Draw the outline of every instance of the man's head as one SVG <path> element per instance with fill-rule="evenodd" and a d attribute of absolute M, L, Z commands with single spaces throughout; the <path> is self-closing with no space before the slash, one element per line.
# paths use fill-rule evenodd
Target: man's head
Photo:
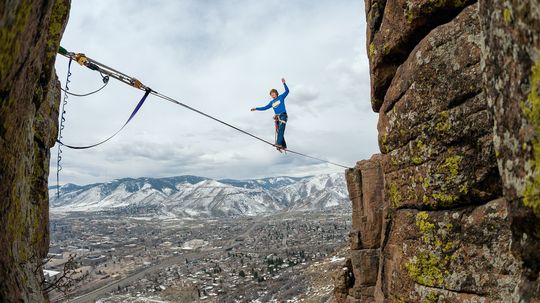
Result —
<path fill-rule="evenodd" d="M 270 94 L 270 96 L 274 99 L 278 97 L 278 91 L 275 89 L 271 89 Z"/>

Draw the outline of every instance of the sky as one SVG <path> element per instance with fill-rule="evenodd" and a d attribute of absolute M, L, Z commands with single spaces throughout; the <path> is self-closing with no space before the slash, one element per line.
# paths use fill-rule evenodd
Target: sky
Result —
<path fill-rule="evenodd" d="M 250 0 L 115 1 L 97 0 L 90 1 L 74 0 L 61 44 L 68 51 L 85 53 L 89 57 L 134 77 L 153 89 L 270 141 L 274 141 L 273 110 L 251 112 L 249 108 L 266 105 L 270 101 L 269 92 L 274 87 L 282 94 L 283 88 L 280 79 L 285 78 L 290 89 L 286 102 L 289 119 L 286 127 L 285 138 L 290 149 L 352 167 L 357 160 L 366 159 L 378 151 L 376 125 L 378 116 L 371 111 L 368 63 L 366 52 L 364 5 L 359 0 L 319 1 L 296 0 L 292 1 Z M 291 154 L 281 154 L 270 146 L 172 103 L 150 96 L 137 115 L 123 131 L 110 141 L 93 149 L 81 150 L 63 149 L 60 183 L 86 184 L 128 177 L 163 177 L 185 175 L 195 175 L 213 178 L 249 179 L 276 176 L 303 176 L 327 173 L 342 172 L 343 168 Z M 109 85 L 98 93 L 84 98 L 68 97 L 62 141 L 72 145 L 89 145 L 103 140 L 120 128 L 144 93 L 111 78 Z M 73 63 L 69 86 L 72 93 L 86 93 L 101 86 L 101 75 Z M 64 88 L 68 59 L 58 56 L 55 69 Z M 56 184 L 57 145 L 51 150 L 50 183 Z"/>

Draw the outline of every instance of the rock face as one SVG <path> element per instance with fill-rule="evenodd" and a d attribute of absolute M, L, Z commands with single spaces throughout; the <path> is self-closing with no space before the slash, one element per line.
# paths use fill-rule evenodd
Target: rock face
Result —
<path fill-rule="evenodd" d="M 524 262 L 531 278 L 538 277 L 540 269 L 540 93 L 540 1 L 498 1 L 488 0 L 480 2 L 480 9 L 484 34 L 482 58 L 484 71 L 483 80 L 487 99 L 494 118 L 494 145 L 500 173 L 504 186 L 504 195 L 511 205 L 512 229 L 514 233 L 513 244 L 514 251 Z"/>
<path fill-rule="evenodd" d="M 394 1 L 366 0 L 367 30 L 367 45 L 370 67 L 373 109 L 379 113 L 379 145 L 381 153 L 359 163 L 346 172 L 349 193 L 353 208 L 350 258 L 337 276 L 335 294 L 338 302 L 540 302 L 540 35 L 540 2 L 491 0 L 467 1 L 398 0 Z"/>
<path fill-rule="evenodd" d="M 0 241 L 0 302 L 40 302 L 47 301 L 47 296 L 41 290 L 42 273 L 41 268 L 41 259 L 47 255 L 49 242 L 48 229 L 48 194 L 47 185 L 50 150 L 56 140 L 59 100 L 59 83 L 54 72 L 54 62 L 60 39 L 68 16 L 70 4 L 69 0 L 55 1 L 3 1 L 0 5 L 0 149 L 0 196 L 2 200 L 0 207 Z"/>

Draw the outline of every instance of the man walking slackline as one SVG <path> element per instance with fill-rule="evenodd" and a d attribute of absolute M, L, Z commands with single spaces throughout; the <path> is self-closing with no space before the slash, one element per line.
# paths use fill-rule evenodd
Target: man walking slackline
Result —
<path fill-rule="evenodd" d="M 274 118 L 275 122 L 277 135 L 275 145 L 278 151 L 283 152 L 281 151 L 286 150 L 287 146 L 284 137 L 285 128 L 288 118 L 285 106 L 285 99 L 289 92 L 286 82 L 284 78 L 281 79 L 285 90 L 283 94 L 279 95 L 277 90 L 273 89 L 269 92 L 272 99 L 266 106 L 253 108 L 252 107 L 251 111 L 263 111 L 268 109 L 272 107 L 275 114 Z"/>

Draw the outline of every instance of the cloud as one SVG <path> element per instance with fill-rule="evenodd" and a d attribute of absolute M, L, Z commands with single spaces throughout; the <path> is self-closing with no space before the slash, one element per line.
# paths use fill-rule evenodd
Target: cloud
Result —
<path fill-rule="evenodd" d="M 250 107 L 266 104 L 269 100 L 268 91 L 274 87 L 281 91 L 281 77 L 285 77 L 291 90 L 287 100 L 289 119 L 285 136 L 290 148 L 308 154 L 349 165 L 378 151 L 376 130 L 377 116 L 370 110 L 369 75 L 365 44 L 364 12 L 362 3 L 353 0 L 316 2 L 300 0 L 287 2 L 234 0 L 230 1 L 142 1 L 114 2 L 98 0 L 73 2 L 69 22 L 61 44 L 69 50 L 84 52 L 90 57 L 133 76 L 154 89 L 270 141 L 274 141 L 274 129 L 271 110 L 264 112 L 249 112 Z M 342 169 L 291 154 L 283 155 L 267 145 L 207 118 L 151 95 L 138 114 L 123 132 L 109 142 L 92 150 L 64 150 L 62 182 L 89 183 L 124 177 L 150 176 L 154 177 L 189 174 L 220 178 L 248 178 L 281 175 L 311 174 L 310 172 L 334 172 Z M 143 93 L 111 79 L 111 84 L 101 92 L 86 98 L 70 98 L 66 110 L 65 143 L 90 144 L 107 137 L 122 125 Z M 100 86 L 101 76 L 73 64 L 70 87 L 73 92 L 86 92 Z M 67 60 L 59 56 L 56 65 L 61 82 L 65 81 Z M 55 151 L 52 151 L 51 170 L 55 169 Z"/>
<path fill-rule="evenodd" d="M 299 84 L 293 87 L 294 95 L 294 99 L 296 100 L 296 104 L 305 105 L 303 104 L 308 104 L 312 101 L 316 100 L 319 96 L 320 94 L 318 89 L 312 86 L 301 84 Z"/>

